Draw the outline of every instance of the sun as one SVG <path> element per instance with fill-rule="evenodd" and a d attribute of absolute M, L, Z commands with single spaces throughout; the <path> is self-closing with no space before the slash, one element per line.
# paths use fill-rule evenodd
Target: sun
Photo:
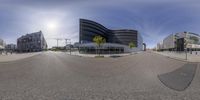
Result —
<path fill-rule="evenodd" d="M 59 34 L 59 29 L 60 31 L 59 27 L 60 29 L 60 24 L 58 20 L 51 20 L 53 19 L 49 20 L 51 19 L 47 20 L 42 24 L 44 25 L 43 28 L 45 37 L 48 38 L 57 37 Z"/>
<path fill-rule="evenodd" d="M 47 30 L 52 31 L 56 31 L 58 27 L 58 23 L 54 21 L 49 21 L 51 22 L 48 22 L 46 26 L 47 26 Z"/>

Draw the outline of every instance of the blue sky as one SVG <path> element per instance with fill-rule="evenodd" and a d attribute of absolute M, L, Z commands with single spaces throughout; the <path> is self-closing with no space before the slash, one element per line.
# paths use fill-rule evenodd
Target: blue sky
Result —
<path fill-rule="evenodd" d="M 188 31 L 196 33 L 200 33 L 200 1 L 196 0 L 0 0 L 0 38 L 2 38 L 8 43 L 16 43 L 16 39 L 22 35 L 28 33 L 34 32 L 42 30 L 48 43 L 49 47 L 56 45 L 56 41 L 51 38 L 70 38 L 72 42 L 78 41 L 79 33 L 79 18 L 83 18 L 93 20 L 100 23 L 108 28 L 113 29 L 133 29 L 137 30 L 141 33 L 145 43 L 147 44 L 147 47 L 153 47 L 166 36 L 172 33 L 180 32 L 184 31 Z M 60 45 L 64 45 L 64 41 L 60 41 Z"/>

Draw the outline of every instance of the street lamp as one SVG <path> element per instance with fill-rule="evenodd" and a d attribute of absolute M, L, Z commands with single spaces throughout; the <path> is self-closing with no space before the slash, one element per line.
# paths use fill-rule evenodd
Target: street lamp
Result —
<path fill-rule="evenodd" d="M 65 39 L 66 43 L 66 47 L 68 43 L 69 43 L 70 51 L 70 56 L 71 54 L 71 39 L 70 39 Z M 67 41 L 69 40 L 70 42 Z"/>

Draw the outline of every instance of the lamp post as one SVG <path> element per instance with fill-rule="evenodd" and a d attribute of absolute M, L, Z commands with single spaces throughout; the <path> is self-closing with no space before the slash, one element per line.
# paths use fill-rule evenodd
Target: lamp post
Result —
<path fill-rule="evenodd" d="M 187 59 L 187 48 L 185 48 L 186 59 L 185 57 L 186 61 Z"/>
<path fill-rule="evenodd" d="M 66 43 L 66 47 L 68 43 L 69 43 L 70 51 L 70 56 L 71 54 L 71 39 L 70 39 L 65 39 Z M 70 42 L 67 41 L 69 40 Z"/>
<path fill-rule="evenodd" d="M 71 54 L 71 41 L 70 43 L 70 56 Z"/>

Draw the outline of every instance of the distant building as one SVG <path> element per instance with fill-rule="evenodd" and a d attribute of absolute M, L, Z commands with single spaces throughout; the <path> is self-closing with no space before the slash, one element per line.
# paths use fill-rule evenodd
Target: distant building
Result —
<path fill-rule="evenodd" d="M 162 44 L 160 43 L 158 43 L 157 48 L 157 50 L 162 50 L 177 51 L 184 51 L 185 49 L 193 51 L 196 50 L 198 50 L 199 52 L 200 48 L 200 35 L 195 33 L 187 32 L 181 32 L 179 33 L 171 34 L 165 38 L 164 39 Z"/>
<path fill-rule="evenodd" d="M 175 48 L 175 43 L 176 39 L 175 41 L 175 36 L 176 35 L 172 34 L 168 36 L 163 40 L 163 48 L 162 49 L 170 50 L 174 50 Z"/>
<path fill-rule="evenodd" d="M 5 47 L 6 50 L 9 51 L 17 51 L 17 47 L 16 44 L 7 44 Z"/>
<path fill-rule="evenodd" d="M 61 51 L 64 50 L 62 51 L 66 50 L 66 47 L 64 46 L 58 46 L 60 47 L 56 46 L 53 46 L 51 49 L 51 50 L 56 51 Z"/>
<path fill-rule="evenodd" d="M 3 50 L 5 47 L 5 43 L 1 38 L 0 40 L 0 50 Z"/>
<path fill-rule="evenodd" d="M 73 46 L 74 48 L 78 48 L 80 44 L 78 43 L 80 42 L 75 42 Z"/>
<path fill-rule="evenodd" d="M 157 44 L 156 50 L 158 51 L 163 50 L 163 41 L 162 41 L 158 43 Z"/>
<path fill-rule="evenodd" d="M 5 48 L 5 43 L 1 38 L 0 40 L 0 54 L 2 54 Z"/>
<path fill-rule="evenodd" d="M 47 44 L 42 32 L 43 31 L 39 31 L 39 32 L 32 33 L 24 35 L 17 39 L 17 48 L 19 52 L 35 52 L 42 51 L 46 49 L 47 49 Z"/>

